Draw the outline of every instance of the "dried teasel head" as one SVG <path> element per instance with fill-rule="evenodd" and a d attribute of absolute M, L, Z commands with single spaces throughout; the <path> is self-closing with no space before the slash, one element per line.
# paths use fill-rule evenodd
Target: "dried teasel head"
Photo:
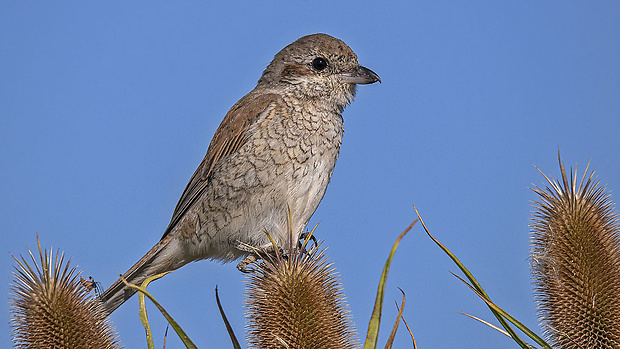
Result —
<path fill-rule="evenodd" d="M 610 195 L 587 168 L 579 182 L 576 173 L 569 178 L 560 158 L 561 182 L 547 177 L 548 185 L 545 189 L 537 187 L 533 189 L 540 197 L 534 204 L 531 229 L 531 259 L 535 290 L 540 319 L 546 336 L 555 348 L 620 348 L 620 232 L 617 215 Z"/>
<path fill-rule="evenodd" d="M 90 294 L 92 289 L 87 287 L 80 281 L 79 274 L 75 268 L 70 266 L 70 261 L 65 264 L 63 254 L 43 252 L 39 243 L 39 263 L 29 249 L 31 263 L 23 257 L 18 258 L 14 256 L 17 264 L 13 273 L 13 281 L 11 285 L 11 324 L 15 348 L 122 348 L 112 325 L 107 319 L 100 302 Z"/>
<path fill-rule="evenodd" d="M 333 266 L 325 260 L 325 250 L 317 250 L 313 252 L 304 253 L 299 250 L 292 251 L 287 257 L 268 257 L 247 277 L 246 292 L 246 305 L 248 321 L 248 344 L 254 348 L 359 348 L 358 341 L 345 301 L 341 283 Z"/>

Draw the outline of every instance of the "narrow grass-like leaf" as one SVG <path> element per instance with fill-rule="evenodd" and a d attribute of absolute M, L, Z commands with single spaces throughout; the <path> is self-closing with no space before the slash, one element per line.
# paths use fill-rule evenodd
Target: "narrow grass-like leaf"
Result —
<path fill-rule="evenodd" d="M 413 349 L 417 349 L 417 344 L 415 340 L 415 338 L 410 327 L 406 321 L 406 320 L 403 315 L 402 318 L 402 320 L 406 327 L 409 333 L 412 340 L 413 348 Z"/>
<path fill-rule="evenodd" d="M 416 224 L 418 220 L 416 220 L 408 226 L 399 236 L 394 243 L 387 260 L 384 266 L 378 287 L 375 302 L 370 320 L 369 321 L 368 329 L 363 349 L 376 349 L 377 344 L 382 312 L 382 305 L 384 297 L 385 287 L 392 259 L 401 240 L 410 229 Z"/>
<path fill-rule="evenodd" d="M 398 311 L 398 315 L 397 316 L 391 332 L 386 343 L 385 349 L 391 349 L 402 317 L 405 306 L 405 294 L 403 290 L 399 288 L 402 294 L 402 305 L 399 307 L 398 303 L 395 300 L 396 307 Z"/>
<path fill-rule="evenodd" d="M 507 331 L 496 326 L 487 321 L 477 317 L 473 315 L 458 311 L 456 312 L 460 314 L 466 316 L 479 322 L 501 333 L 510 338 L 511 338 Z"/>
<path fill-rule="evenodd" d="M 192 349 L 198 348 L 191 340 L 184 331 L 178 324 L 149 292 L 146 291 L 146 286 L 152 281 L 162 277 L 171 271 L 163 273 L 148 278 L 143 282 L 143 286 L 139 286 L 129 283 L 124 279 L 122 279 L 127 286 L 136 290 L 150 299 L 153 303 L 172 326 L 175 331 L 187 348 Z"/>
<path fill-rule="evenodd" d="M 232 327 L 229 322 L 226 316 L 223 308 L 220 301 L 217 287 L 216 285 L 215 292 L 216 302 L 222 318 L 224 322 L 225 326 L 230 338 L 233 345 L 233 348 L 237 349 L 241 348 L 237 338 Z"/>
<path fill-rule="evenodd" d="M 461 277 L 453 273 L 450 273 L 453 275 L 465 284 L 477 295 L 494 311 L 510 322 L 529 337 L 535 341 L 545 349 L 551 349 L 551 346 L 531 330 L 523 324 L 500 307 L 493 302 L 486 296 L 477 291 L 473 286 L 468 283 Z M 524 343 L 526 348 L 531 348 L 531 345 Z"/>
<path fill-rule="evenodd" d="M 414 209 L 426 233 L 453 261 L 466 276 L 472 284 L 475 290 L 481 294 L 489 300 L 491 299 L 486 293 L 482 287 L 473 275 L 455 255 L 446 247 L 433 236 L 427 228 L 420 215 L 416 207 L 414 205 Z M 504 318 L 491 307 L 489 307 L 502 326 L 519 345 L 523 348 L 528 348 L 528 345 L 524 342 L 520 338 L 516 333 L 509 325 Z"/>
<path fill-rule="evenodd" d="M 167 343 L 167 338 L 168 332 L 170 325 L 170 323 L 169 322 L 166 326 L 165 332 L 164 335 L 163 345 L 163 349 L 166 349 Z"/>
<path fill-rule="evenodd" d="M 147 343 L 147 349 L 155 349 L 152 333 L 148 319 L 148 315 L 146 309 L 145 298 L 143 293 L 139 292 L 138 297 L 139 295 L 139 317 L 143 326 L 145 330 L 146 339 Z M 140 285 L 145 289 L 152 280 L 155 280 L 152 278 L 148 278 Z M 166 274 L 161 274 L 162 276 Z"/>

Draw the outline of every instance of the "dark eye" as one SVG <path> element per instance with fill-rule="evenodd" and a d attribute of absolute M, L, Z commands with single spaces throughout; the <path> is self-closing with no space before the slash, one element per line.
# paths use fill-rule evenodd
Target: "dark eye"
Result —
<path fill-rule="evenodd" d="M 324 70 L 327 67 L 328 63 L 324 58 L 320 57 L 316 58 L 312 61 L 312 66 L 315 70 L 320 71 Z"/>

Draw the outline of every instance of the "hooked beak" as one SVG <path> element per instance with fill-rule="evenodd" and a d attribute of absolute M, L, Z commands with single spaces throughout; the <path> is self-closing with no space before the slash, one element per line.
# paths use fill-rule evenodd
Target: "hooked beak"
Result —
<path fill-rule="evenodd" d="M 371 84 L 377 82 L 381 82 L 380 77 L 376 73 L 371 70 L 367 68 L 362 66 L 358 66 L 357 68 L 350 72 L 346 73 L 340 75 L 343 81 L 347 83 L 356 84 Z"/>

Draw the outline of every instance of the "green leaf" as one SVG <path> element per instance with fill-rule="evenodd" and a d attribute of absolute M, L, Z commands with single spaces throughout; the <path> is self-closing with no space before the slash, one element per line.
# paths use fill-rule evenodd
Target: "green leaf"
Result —
<path fill-rule="evenodd" d="M 144 281 L 141 287 L 128 283 L 124 278 L 123 280 L 127 286 L 136 290 L 139 292 L 141 297 L 143 293 L 143 295 L 149 298 L 171 325 L 177 334 L 188 349 L 197 349 L 196 345 L 191 341 L 187 335 L 183 330 L 178 324 L 157 301 L 151 294 L 146 291 L 146 286 L 152 281 L 158 279 L 171 272 L 171 271 L 163 273 L 148 278 Z"/>
<path fill-rule="evenodd" d="M 153 349 L 155 348 L 151 330 L 146 309 L 145 303 L 145 299 L 144 294 L 140 292 L 139 295 L 139 316 L 145 330 L 147 343 L 147 349 Z M 147 279 L 142 285 L 142 287 L 146 288 L 148 284 L 151 280 Z"/>
<path fill-rule="evenodd" d="M 495 312 L 496 312 L 506 319 L 535 341 L 545 349 L 551 349 L 551 346 L 527 327 L 519 321 L 489 299 L 476 290 L 473 286 L 467 283 L 464 279 L 453 273 L 452 274 L 465 284 L 474 292 Z M 529 344 L 525 344 L 525 348 L 530 348 Z"/>
<path fill-rule="evenodd" d="M 417 220 L 412 223 L 402 232 L 393 245 L 383 270 L 378 287 L 377 293 L 373 310 L 369 323 L 366 338 L 363 349 L 375 349 L 377 344 L 382 312 L 382 306 L 387 278 L 392 259 L 401 240 L 408 231 L 415 225 L 418 220 Z"/>
<path fill-rule="evenodd" d="M 215 291 L 215 295 L 218 308 L 220 312 L 220 314 L 223 320 L 227 331 L 231 340 L 234 349 L 241 349 L 240 345 L 237 339 L 233 329 L 228 320 L 226 316 L 220 301 L 218 293 L 218 289 L 216 285 Z"/>
<path fill-rule="evenodd" d="M 422 219 L 416 207 L 414 205 L 414 209 L 426 233 L 453 261 L 465 275 L 471 283 L 471 285 L 466 282 L 465 283 L 469 286 L 484 300 L 491 311 L 495 316 L 503 327 L 508 333 L 512 339 L 524 349 L 528 349 L 532 347 L 526 343 L 519 337 L 506 320 L 507 319 L 544 348 L 550 348 L 550 346 L 546 343 L 537 335 L 508 314 L 495 305 L 479 283 L 473 275 L 456 256 L 430 233 Z M 516 323 L 510 320 L 513 319 Z M 456 276 L 462 280 L 460 277 Z"/>
<path fill-rule="evenodd" d="M 398 309 L 398 314 L 389 337 L 388 338 L 387 343 L 386 341 L 385 349 L 391 349 L 393 345 L 394 340 L 404 311 L 405 303 L 406 298 L 403 290 L 399 288 L 403 296 L 402 299 L 402 304 L 400 307 L 396 301 L 395 300 L 397 311 Z"/>

